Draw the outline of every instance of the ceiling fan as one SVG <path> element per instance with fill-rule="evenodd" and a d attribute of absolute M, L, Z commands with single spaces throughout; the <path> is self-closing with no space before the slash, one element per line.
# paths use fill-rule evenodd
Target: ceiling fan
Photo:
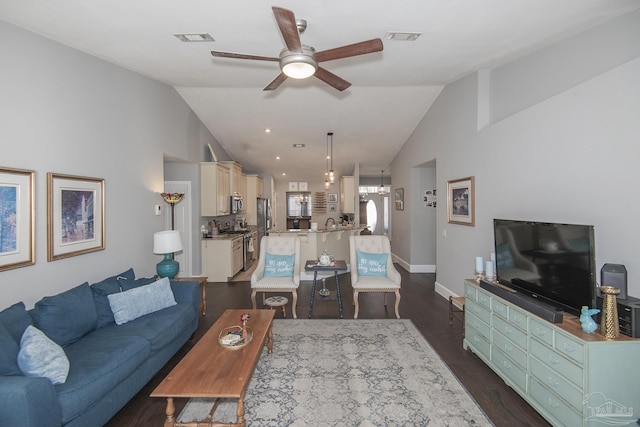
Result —
<path fill-rule="evenodd" d="M 269 91 L 277 89 L 288 77 L 302 79 L 314 76 L 338 90 L 342 91 L 350 87 L 350 83 L 318 65 L 321 62 L 329 61 L 376 52 L 383 50 L 382 40 L 379 38 L 318 52 L 314 48 L 301 43 L 299 34 L 306 30 L 306 20 L 300 20 L 296 21 L 294 13 L 289 10 L 278 7 L 272 7 L 273 12 L 286 46 L 280 53 L 278 57 L 269 57 L 218 51 L 210 51 L 214 57 L 218 57 L 279 62 L 281 73 L 262 90 Z"/>

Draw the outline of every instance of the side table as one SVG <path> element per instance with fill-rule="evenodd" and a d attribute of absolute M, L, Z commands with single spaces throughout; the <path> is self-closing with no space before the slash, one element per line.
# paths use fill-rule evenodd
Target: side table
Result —
<path fill-rule="evenodd" d="M 209 277 L 177 277 L 172 280 L 177 281 L 190 281 L 199 283 L 201 292 L 200 311 L 203 316 L 206 315 L 207 304 L 206 299 L 206 282 Z"/>
<path fill-rule="evenodd" d="M 324 287 L 320 291 L 320 300 L 337 300 L 338 302 L 340 318 L 343 318 L 343 310 L 340 287 L 338 277 L 338 272 L 342 272 L 347 271 L 347 266 L 345 260 L 335 260 L 329 265 L 322 265 L 316 260 L 308 260 L 305 264 L 305 271 L 314 271 L 314 276 L 311 294 L 309 313 L 309 318 L 311 318 L 315 296 L 315 292 L 318 272 L 333 272 L 334 274 L 336 285 L 336 298 L 330 298 L 328 289 Z"/>

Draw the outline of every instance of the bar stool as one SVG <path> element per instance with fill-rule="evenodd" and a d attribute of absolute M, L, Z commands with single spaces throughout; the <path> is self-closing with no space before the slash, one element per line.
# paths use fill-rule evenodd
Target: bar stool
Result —
<path fill-rule="evenodd" d="M 449 316 L 450 324 L 453 324 L 454 313 L 461 312 L 461 320 L 463 327 L 463 335 L 464 337 L 465 316 L 464 309 L 465 301 L 465 297 L 457 297 L 449 296 Z"/>

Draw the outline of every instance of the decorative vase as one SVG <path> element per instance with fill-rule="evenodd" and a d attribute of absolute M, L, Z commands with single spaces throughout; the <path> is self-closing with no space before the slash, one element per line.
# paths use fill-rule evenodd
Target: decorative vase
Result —
<path fill-rule="evenodd" d="M 603 297 L 601 325 L 600 326 L 600 333 L 608 339 L 615 339 L 619 337 L 619 321 L 618 317 L 616 295 L 620 294 L 620 289 L 612 286 L 601 286 L 600 289 Z"/>
<path fill-rule="evenodd" d="M 598 309 L 590 309 L 586 306 L 582 306 L 580 318 L 581 325 L 584 332 L 588 333 L 592 333 L 596 331 L 598 326 L 592 317 L 594 315 L 599 313 L 601 311 Z"/>

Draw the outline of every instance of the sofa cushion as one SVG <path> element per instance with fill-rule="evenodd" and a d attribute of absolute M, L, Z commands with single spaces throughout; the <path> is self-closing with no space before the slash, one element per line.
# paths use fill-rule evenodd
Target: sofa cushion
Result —
<path fill-rule="evenodd" d="M 138 278 L 132 281 L 127 281 L 122 283 L 122 290 L 125 291 L 150 284 L 153 283 L 159 279 L 159 277 L 155 277 Z"/>
<path fill-rule="evenodd" d="M 87 282 L 55 296 L 45 297 L 36 303 L 33 312 L 34 324 L 51 339 L 59 345 L 63 346 L 73 343 L 96 327 L 97 321 L 97 314 L 92 292 Z"/>
<path fill-rule="evenodd" d="M 105 279 L 100 282 L 95 283 L 91 285 L 95 305 L 98 318 L 96 327 L 99 328 L 114 322 L 113 312 L 111 310 L 107 296 L 110 294 L 123 291 L 127 287 L 128 283 L 133 282 L 135 279 L 134 269 L 130 268 L 129 270 L 114 276 Z"/>
<path fill-rule="evenodd" d="M 19 350 L 19 346 L 3 324 L 0 322 L 0 376 L 22 375 L 17 362 L 17 358 Z"/>
<path fill-rule="evenodd" d="M 0 312 L 0 321 L 6 328 L 17 344 L 19 343 L 24 332 L 27 327 L 28 326 L 33 324 L 32 318 L 26 310 L 23 302 L 19 302 Z"/>
<path fill-rule="evenodd" d="M 387 276 L 387 267 L 386 269 L 388 254 L 386 253 L 367 253 L 369 252 L 356 251 L 357 261 L 357 274 L 360 276 Z"/>
<path fill-rule="evenodd" d="M 142 316 L 176 304 L 176 302 L 170 284 L 169 279 L 165 277 L 150 284 L 131 289 L 127 291 L 108 295 L 109 302 L 114 315 L 115 322 L 118 326 Z"/>
<path fill-rule="evenodd" d="M 193 310 L 193 304 L 187 303 L 179 303 L 170 307 L 142 316 L 134 321 L 119 325 L 112 324 L 106 328 L 110 330 L 114 330 L 116 334 L 143 337 L 149 342 L 152 356 L 177 339 L 188 330 L 194 321 L 198 317 L 198 313 Z"/>
<path fill-rule="evenodd" d="M 287 255 L 280 255 L 265 253 L 265 258 L 264 277 L 292 277 L 294 273 L 295 254 Z"/>
<path fill-rule="evenodd" d="M 75 418 L 100 400 L 108 397 L 108 393 L 130 375 L 150 357 L 150 346 L 147 340 L 138 336 L 123 334 L 113 329 L 118 328 L 114 323 L 109 326 L 92 331 L 80 340 L 65 348 L 71 367 L 66 383 L 56 386 L 59 398 L 63 424 Z"/>
<path fill-rule="evenodd" d="M 53 384 L 61 384 L 66 381 L 69 370 L 69 362 L 64 351 L 60 346 L 50 339 L 41 331 L 33 326 L 28 326 L 23 334 L 20 345 L 17 361 L 19 367 L 23 374 L 27 376 L 40 377 L 48 378 Z"/>

